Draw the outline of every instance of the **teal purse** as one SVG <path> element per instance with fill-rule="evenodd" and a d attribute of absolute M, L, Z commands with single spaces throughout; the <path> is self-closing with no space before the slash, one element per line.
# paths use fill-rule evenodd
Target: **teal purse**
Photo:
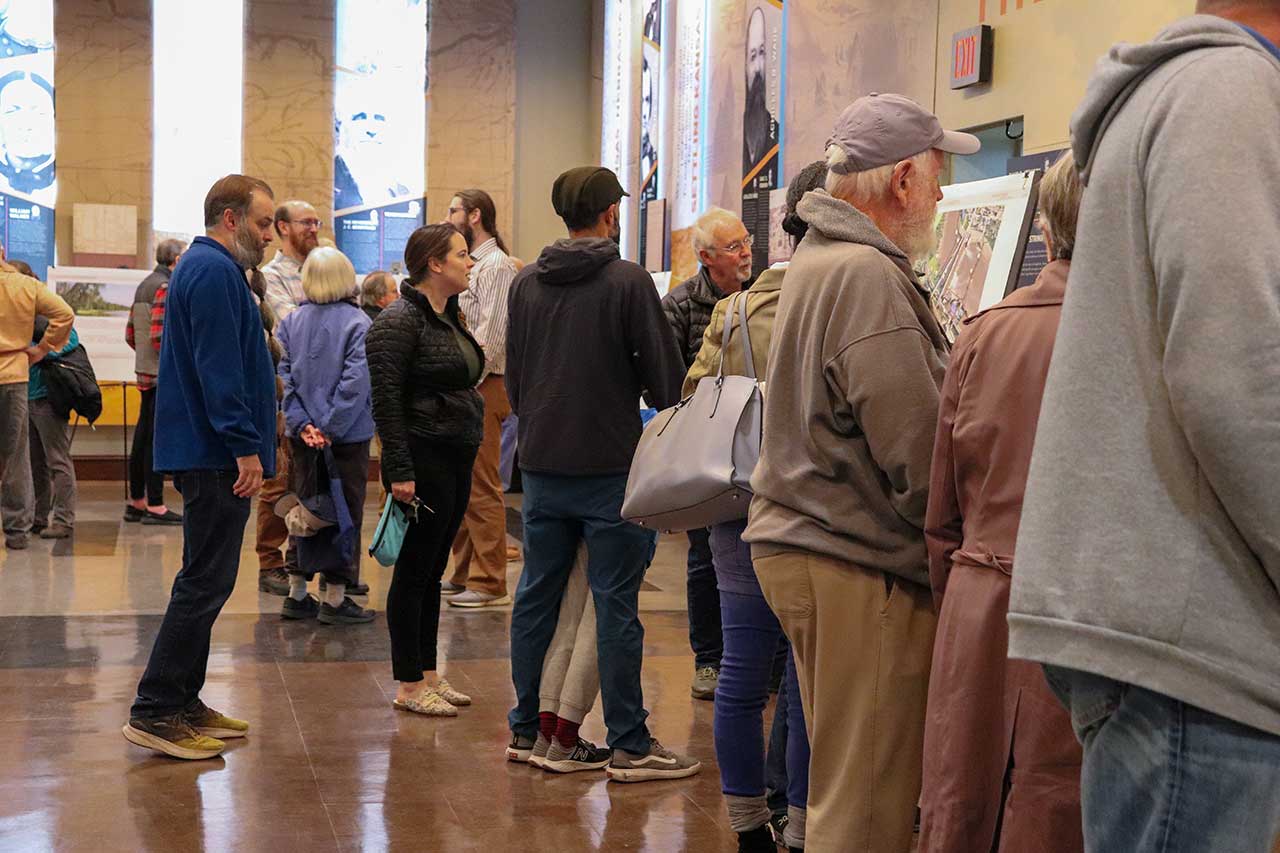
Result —
<path fill-rule="evenodd" d="M 388 494 L 385 505 L 368 550 L 369 554 L 380 564 L 387 567 L 393 566 L 399 556 L 410 521 L 416 521 L 419 510 L 423 508 L 432 511 L 415 497 L 412 503 L 407 508 Z"/>

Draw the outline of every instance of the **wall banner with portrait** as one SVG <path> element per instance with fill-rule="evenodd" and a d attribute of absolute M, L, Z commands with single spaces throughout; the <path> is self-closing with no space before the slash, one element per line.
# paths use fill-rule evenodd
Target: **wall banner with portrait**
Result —
<path fill-rule="evenodd" d="M 428 0 L 336 0 L 334 107 L 334 212 L 336 242 L 360 274 L 401 265 L 406 236 L 425 221 L 427 48 L 429 27 Z"/>
<path fill-rule="evenodd" d="M 0 0 L 0 216 L 4 224 L 0 237 L 7 257 L 26 261 L 43 280 L 54 259 L 54 207 L 56 199 L 54 84 L 53 0 Z"/>
<path fill-rule="evenodd" d="M 783 131 L 785 51 L 784 25 L 785 13 L 783 0 L 749 0 L 746 19 L 745 76 L 745 100 L 742 117 L 743 139 L 742 184 L 742 220 L 753 238 L 753 275 L 759 275 L 768 265 L 770 234 L 770 193 L 780 187 Z"/>
<path fill-rule="evenodd" d="M 966 318 L 995 304 L 1015 288 L 1036 206 L 1039 172 L 1024 172 L 994 179 L 950 186 L 943 189 L 944 199 L 939 203 L 936 227 L 938 240 L 936 252 L 925 261 L 922 279 L 930 294 L 935 314 L 948 338 L 953 342 Z"/>
<path fill-rule="evenodd" d="M 641 42 L 640 110 L 640 191 L 638 200 L 640 225 L 639 230 L 639 260 L 650 271 L 665 270 L 665 223 L 663 229 L 652 228 L 649 219 L 649 203 L 659 198 L 660 107 L 662 87 L 662 28 L 665 15 L 665 0 L 645 0 Z M 652 232 L 664 235 L 660 241 L 654 241 Z"/>

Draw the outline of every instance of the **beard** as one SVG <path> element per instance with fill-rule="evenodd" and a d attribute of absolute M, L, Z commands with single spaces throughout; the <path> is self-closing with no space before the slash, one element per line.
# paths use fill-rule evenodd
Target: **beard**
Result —
<path fill-rule="evenodd" d="M 468 223 L 457 229 L 465 239 L 468 250 L 474 249 L 474 228 Z"/>
<path fill-rule="evenodd" d="M 238 263 L 245 269 L 257 268 L 263 260 L 265 248 L 246 215 L 237 226 L 232 253 Z"/>
<path fill-rule="evenodd" d="M 305 259 L 314 248 L 318 247 L 318 238 L 308 231 L 307 233 L 299 235 L 295 234 L 290 234 L 290 244 L 294 251 L 301 257 Z"/>
<path fill-rule="evenodd" d="M 754 74 L 748 83 L 744 115 L 744 134 L 748 149 L 753 159 L 758 161 L 764 153 L 764 148 L 769 136 L 769 116 L 766 101 L 766 88 L 763 74 Z"/>
<path fill-rule="evenodd" d="M 939 244 L 939 235 L 936 228 L 937 202 L 930 199 L 909 209 L 902 219 L 898 243 L 900 248 L 907 256 L 912 266 L 917 266 L 936 252 Z"/>

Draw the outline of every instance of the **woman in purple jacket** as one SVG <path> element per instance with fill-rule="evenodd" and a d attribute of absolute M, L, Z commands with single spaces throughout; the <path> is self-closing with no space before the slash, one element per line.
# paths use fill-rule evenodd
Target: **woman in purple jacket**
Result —
<path fill-rule="evenodd" d="M 293 456 L 290 487 L 301 500 L 328 491 L 330 478 L 341 479 L 343 498 L 355 528 L 345 551 L 332 560 L 333 548 L 304 549 L 299 538 L 299 570 L 290 574 L 290 592 L 283 605 L 282 617 L 294 619 L 316 617 L 321 623 L 342 625 L 373 621 L 374 611 L 363 608 L 346 595 L 347 587 L 359 582 L 360 529 L 367 484 L 370 442 L 374 434 L 370 377 L 365 354 L 365 336 L 372 323 L 357 303 L 358 287 L 352 262 L 336 248 L 320 247 L 310 253 L 302 268 L 302 285 L 307 301 L 282 321 L 274 334 L 284 350 L 278 369 L 284 385 L 283 410 Z M 308 593 L 306 584 L 317 571 L 324 573 L 323 602 Z"/>

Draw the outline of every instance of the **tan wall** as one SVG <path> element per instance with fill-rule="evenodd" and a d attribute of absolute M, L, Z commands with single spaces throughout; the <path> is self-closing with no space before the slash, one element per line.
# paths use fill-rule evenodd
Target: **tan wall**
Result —
<path fill-rule="evenodd" d="M 449 200 L 456 191 L 473 186 L 485 189 L 493 197 L 498 213 L 498 228 L 503 234 L 513 235 L 515 136 L 516 0 L 436 0 L 431 7 L 427 176 L 427 222 L 438 221 L 445 216 Z"/>
<path fill-rule="evenodd" d="M 981 0 L 941 0 L 938 39 L 936 112 L 946 126 L 958 128 L 978 127 L 1021 116 L 1025 116 L 1024 152 L 1035 153 L 1067 146 L 1069 118 L 1081 99 L 1095 63 L 1117 41 L 1146 41 L 1169 23 L 1194 11 L 1195 0 L 1048 0 L 1032 4 L 1010 3 L 1002 16 L 999 2 L 987 0 L 987 22 L 995 31 L 995 59 L 992 84 L 958 91 L 949 90 L 951 34 L 978 24 Z"/>
<path fill-rule="evenodd" d="M 151 7 L 149 0 L 58 0 L 54 10 L 57 162 L 58 195 L 55 214 L 57 254 L 65 265 L 72 257 L 72 208 L 78 202 L 137 205 L 139 266 L 153 266 L 148 254 L 152 196 Z"/>
<path fill-rule="evenodd" d="M 297 199 L 312 203 L 325 223 L 322 235 L 333 238 L 333 67 L 335 24 L 333 0 L 248 0 L 246 7 L 243 154 L 244 172 L 266 180 L 273 188 L 277 201 Z"/>

